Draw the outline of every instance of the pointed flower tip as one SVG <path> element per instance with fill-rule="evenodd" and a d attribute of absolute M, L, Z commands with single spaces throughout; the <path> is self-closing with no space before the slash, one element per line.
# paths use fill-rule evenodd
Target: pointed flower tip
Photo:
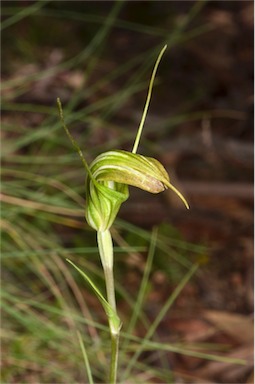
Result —
<path fill-rule="evenodd" d="M 180 198 L 184 204 L 187 209 L 189 210 L 190 208 L 188 203 L 182 194 L 178 191 L 179 193 L 176 194 L 180 197 Z"/>
<path fill-rule="evenodd" d="M 186 199 L 185 198 L 178 189 L 173 186 L 170 182 L 167 182 L 166 186 L 169 188 L 178 195 L 178 196 L 182 201 L 187 209 L 190 209 L 189 205 Z"/>

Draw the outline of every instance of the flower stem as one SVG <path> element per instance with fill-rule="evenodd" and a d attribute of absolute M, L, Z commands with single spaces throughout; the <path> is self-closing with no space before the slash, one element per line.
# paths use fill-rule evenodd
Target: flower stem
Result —
<path fill-rule="evenodd" d="M 117 379 L 117 370 L 118 364 L 119 346 L 119 332 L 116 334 L 111 333 L 111 363 L 110 370 L 109 383 L 111 384 L 115 384 Z"/>
<path fill-rule="evenodd" d="M 108 316 L 108 319 L 111 336 L 111 359 L 109 381 L 110 384 L 116 384 L 119 349 L 119 340 L 120 326 L 118 320 L 116 323 L 116 318 L 118 318 L 116 310 L 116 305 L 114 284 L 113 265 L 113 247 L 112 238 L 109 230 L 104 231 L 97 231 L 97 237 L 98 245 L 100 256 L 104 271 L 106 288 L 107 298 L 109 304 L 115 313 L 116 317 Z"/>
<path fill-rule="evenodd" d="M 116 312 L 116 304 L 115 295 L 114 284 L 113 269 L 107 268 L 104 271 L 106 287 L 107 295 L 107 300 L 110 305 L 111 305 L 112 309 Z"/>
<path fill-rule="evenodd" d="M 98 247 L 103 268 L 105 277 L 106 288 L 107 294 L 107 302 L 111 305 L 112 309 L 116 312 L 115 292 L 114 287 L 113 264 L 113 248 L 112 239 L 109 229 L 104 231 L 98 231 L 97 234 Z"/>

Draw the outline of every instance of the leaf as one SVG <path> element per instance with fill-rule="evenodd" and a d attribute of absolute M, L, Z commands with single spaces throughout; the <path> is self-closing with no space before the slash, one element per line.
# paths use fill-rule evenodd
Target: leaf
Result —
<path fill-rule="evenodd" d="M 111 328 L 111 331 L 114 333 L 119 332 L 119 330 L 121 326 L 121 322 L 116 312 L 111 306 L 100 291 L 93 282 L 88 275 L 84 272 L 70 260 L 66 259 L 68 263 L 69 263 L 78 271 L 91 287 L 97 296 L 103 307 L 108 318 L 109 323 Z"/>

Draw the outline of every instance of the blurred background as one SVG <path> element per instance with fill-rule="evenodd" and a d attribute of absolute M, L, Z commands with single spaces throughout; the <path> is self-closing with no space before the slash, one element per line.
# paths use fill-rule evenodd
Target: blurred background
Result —
<path fill-rule="evenodd" d="M 144 131 L 138 152 L 159 159 L 167 169 L 174 185 L 178 187 L 189 201 L 190 211 L 186 210 L 170 190 L 155 196 L 130 187 L 130 198 L 123 206 L 112 231 L 116 248 L 115 271 L 118 308 L 123 324 L 119 373 L 119 383 L 251 383 L 253 354 L 253 34 L 253 1 L 27 1 L 2 1 L 2 220 L 2 383 L 83 383 L 88 382 L 76 333 L 77 328 L 81 331 L 96 382 L 104 382 L 108 370 L 109 342 L 106 319 L 97 299 L 83 280 L 64 260 L 68 257 L 89 274 L 103 292 L 104 281 L 96 244 L 95 232 L 89 228 L 84 219 L 85 189 L 85 171 L 59 121 L 56 98 L 61 97 L 66 122 L 89 162 L 102 152 L 114 148 L 131 150 L 144 105 L 153 65 L 164 43 L 169 45 L 159 67 Z M 190 272 L 196 263 L 200 266 L 193 276 Z M 154 325 L 153 336 L 147 337 Z M 138 349 L 137 358 L 130 359 Z"/>

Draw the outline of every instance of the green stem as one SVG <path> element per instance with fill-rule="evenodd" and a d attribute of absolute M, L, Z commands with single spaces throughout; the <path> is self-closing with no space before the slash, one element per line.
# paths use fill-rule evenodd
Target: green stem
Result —
<path fill-rule="evenodd" d="M 119 332 L 116 334 L 111 333 L 111 365 L 110 370 L 109 383 L 111 384 L 115 384 L 117 379 L 117 370 L 118 364 L 119 346 Z"/>
<path fill-rule="evenodd" d="M 107 300 L 109 304 L 115 313 L 117 318 L 116 305 L 114 284 L 113 265 L 113 246 L 112 239 L 109 229 L 104 231 L 97 231 L 97 237 L 98 245 L 100 256 L 104 271 L 106 288 L 107 296 Z M 116 323 L 112 316 L 108 316 L 109 326 L 111 334 L 111 360 L 109 382 L 111 384 L 116 384 L 119 349 L 119 339 L 120 327 L 118 321 L 116 326 Z"/>
<path fill-rule="evenodd" d="M 113 269 L 106 268 L 104 271 L 106 287 L 107 295 L 107 300 L 110 305 L 115 312 L 116 312 L 116 304 L 115 295 L 114 282 Z"/>
<path fill-rule="evenodd" d="M 113 264 L 113 246 L 111 234 L 109 230 L 103 231 L 97 231 L 97 238 L 99 251 L 102 264 L 104 272 L 107 296 L 107 300 L 111 307 L 116 312 L 115 290 L 114 287 Z"/>

